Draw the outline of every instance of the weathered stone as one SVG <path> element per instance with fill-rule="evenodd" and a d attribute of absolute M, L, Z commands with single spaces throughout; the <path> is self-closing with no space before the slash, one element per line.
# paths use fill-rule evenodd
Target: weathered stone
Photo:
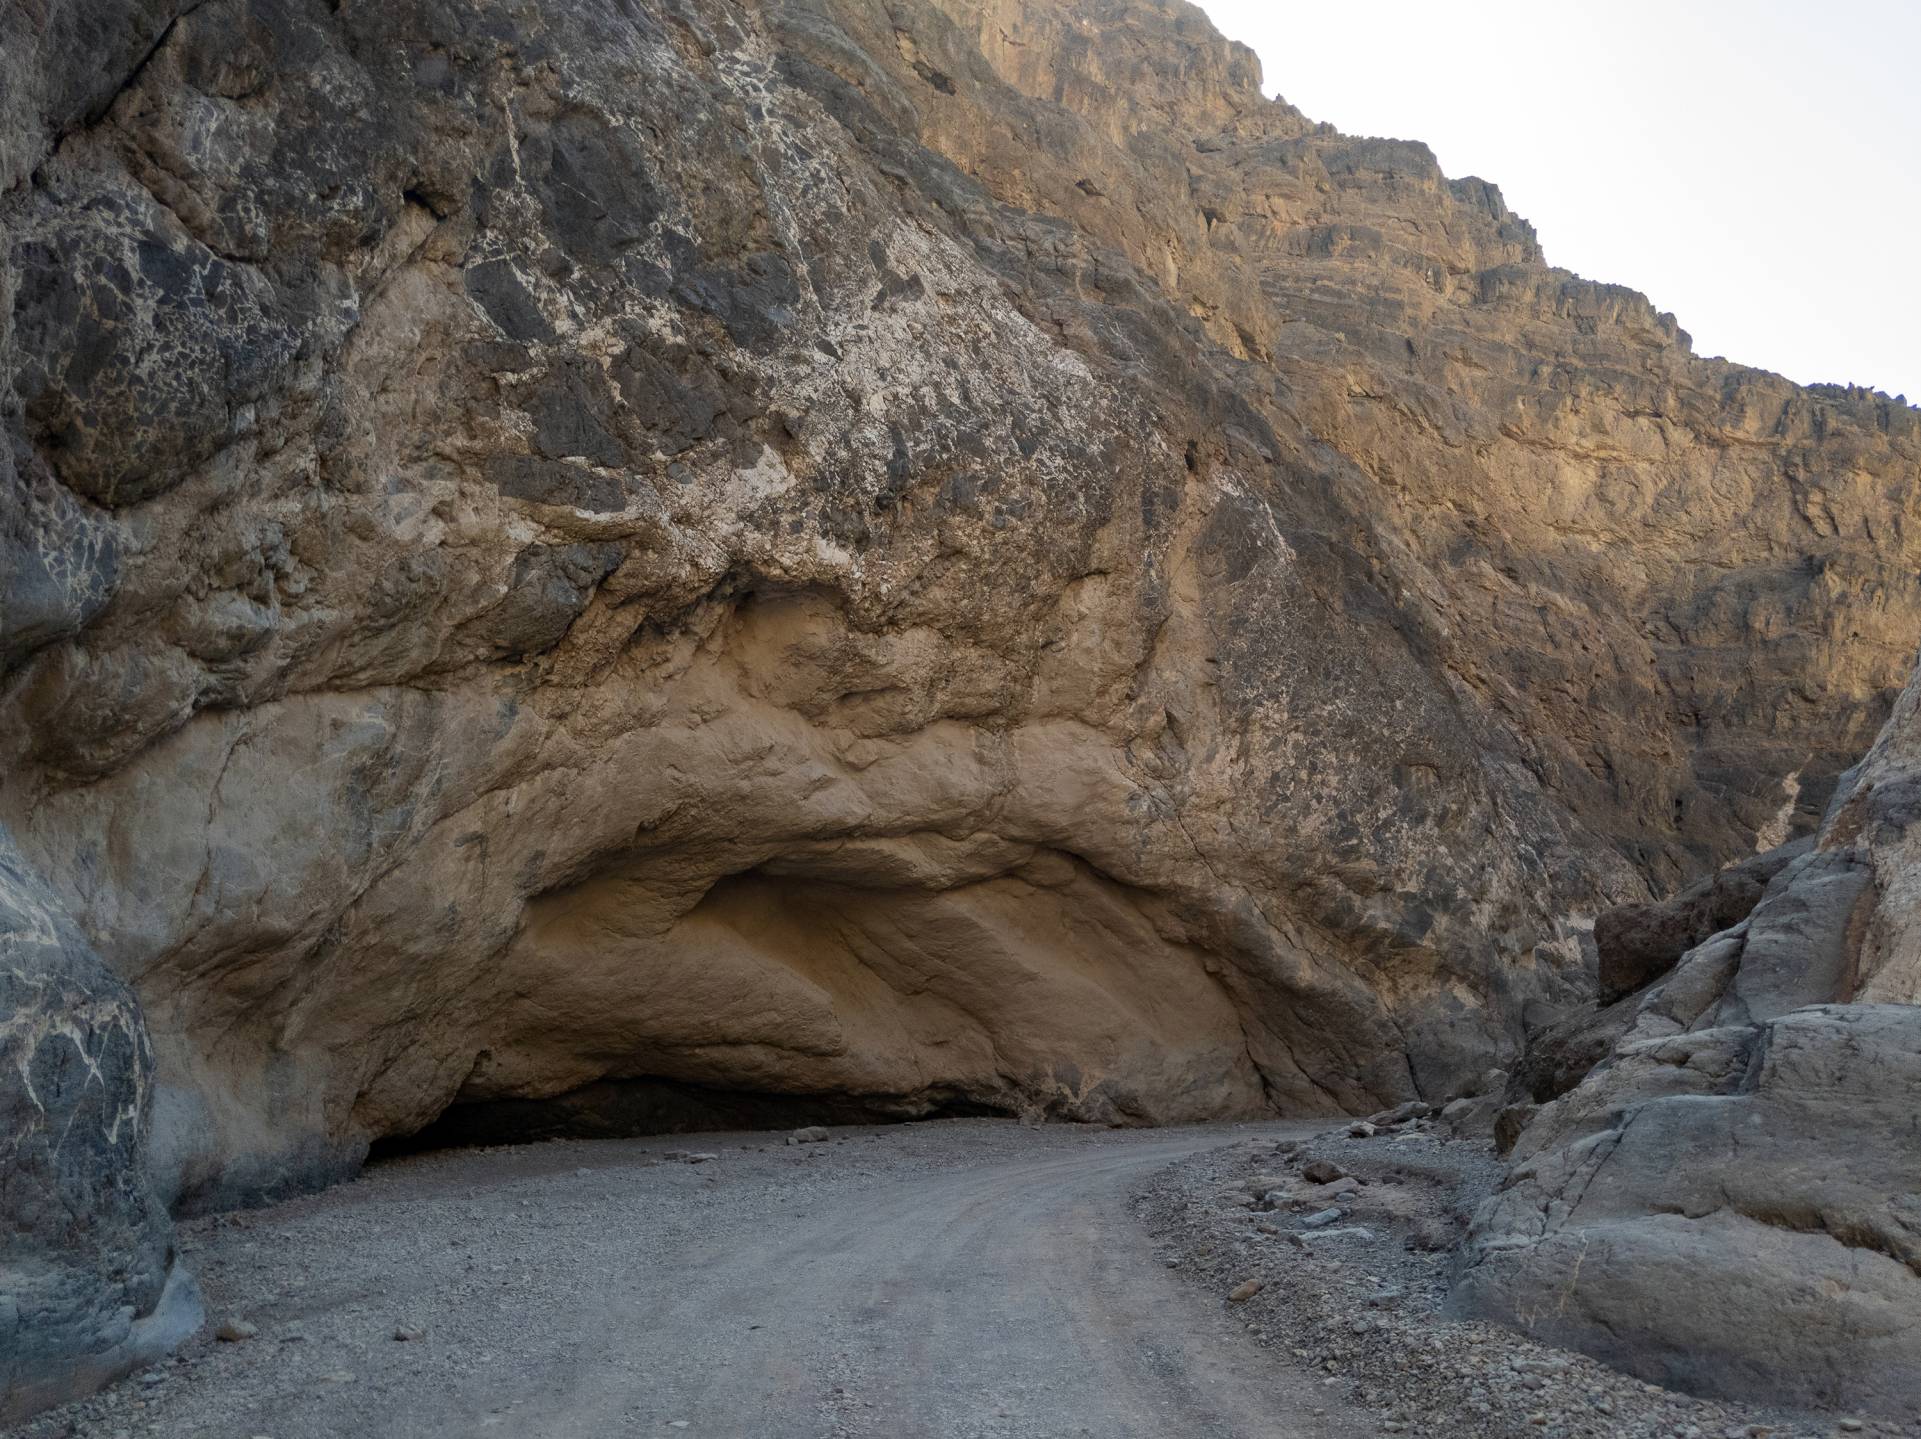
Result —
<path fill-rule="evenodd" d="M 1505 1105 L 1497 1114 L 1494 1121 L 1493 1138 L 1496 1152 L 1503 1155 L 1511 1152 L 1522 1133 L 1538 1111 L 1539 1105 L 1532 1102 Z"/>
<path fill-rule="evenodd" d="M 1568 1127 L 1512 1170 L 1505 1189 L 1477 1219 L 1457 1303 L 1470 1312 L 1502 1318 L 1549 1342 L 1582 1349 L 1646 1379 L 1710 1395 L 1910 1414 L 1921 1400 L 1921 1376 L 1910 1361 L 1921 1304 L 1921 1245 L 1914 1198 L 1921 1190 L 1921 1007 L 1840 1004 L 1796 1010 L 1745 1030 L 1740 1063 L 1724 1064 L 1726 1030 L 1709 1030 L 1626 1048 L 1592 1084 L 1605 1086 L 1611 1118 Z"/>
<path fill-rule="evenodd" d="M 108 972 L 0 829 L 0 1077 L 0 1324 L 0 1423 L 90 1389 L 158 1357 L 198 1328 L 203 1318 L 196 1286 L 175 1261 L 169 1217 L 151 1193 L 142 1153 L 152 1089 L 152 1061 L 137 1002 L 125 986 Z"/>
<path fill-rule="evenodd" d="M 1391 1127 L 1408 1121 L 1428 1117 L 1433 1111 L 1433 1105 L 1421 1100 L 1411 1100 L 1391 1109 L 1371 1115 L 1368 1122 L 1378 1128 Z"/>
<path fill-rule="evenodd" d="M 0 668 L 0 823 L 109 968 L 137 985 L 157 1055 L 150 1164 L 159 1193 L 186 1209 L 262 1200 L 351 1174 L 372 1142 L 514 1114 L 643 1127 L 693 1094 L 774 1097 L 762 1120 L 993 1111 L 1111 1123 L 1373 1110 L 1458 1095 L 1594 984 L 1579 921 L 1806 830 L 1893 703 L 1921 616 L 1921 532 L 1910 526 L 1921 425 L 1905 405 L 1704 360 L 1643 297 L 1554 270 L 1490 184 L 1445 178 L 1423 145 L 1344 137 L 1263 96 L 1253 56 L 1165 0 L 825 0 L 344 6 L 60 0 L 0 11 Z M 1886 785 L 1860 823 L 1887 827 L 1913 796 Z M 1823 915 L 1854 880 L 1832 859 Z"/>
<path fill-rule="evenodd" d="M 1602 1007 L 1610 1006 L 1671 970 L 1686 951 L 1743 920 L 1759 901 L 1768 882 L 1789 863 L 1807 852 L 1814 841 L 1808 836 L 1717 871 L 1669 899 L 1655 903 L 1616 907 L 1597 916 L 1593 933 L 1598 953 L 1599 996 Z"/>
<path fill-rule="evenodd" d="M 1921 1404 L 1921 1375 L 1909 1361 L 1921 1309 L 1921 1005 L 1870 1001 L 1913 994 L 1921 972 L 1921 916 L 1911 891 L 1913 810 L 1904 797 L 1921 766 L 1921 673 L 1874 746 L 1837 795 L 1813 845 L 1778 868 L 1744 920 L 1691 949 L 1661 982 L 1629 1001 L 1631 1020 L 1606 1057 L 1579 1086 L 1536 1109 L 1517 1137 L 1505 1189 L 1478 1214 L 1456 1303 L 1465 1311 L 1501 1318 L 1660 1382 L 1715 1395 L 1908 1414 Z"/>
<path fill-rule="evenodd" d="M 16 469 L 15 457 L 0 446 L 0 577 L 0 677 L 34 650 L 77 633 L 100 613 L 113 593 L 118 573 L 118 543 L 114 530 L 54 478 L 32 454 L 23 455 Z"/>
<path fill-rule="evenodd" d="M 1494 1093 L 1460 1098 L 1451 1101 L 1441 1110 L 1440 1120 L 1460 1138 L 1492 1139 L 1496 1117 L 1504 1106 L 1502 1098 Z"/>
<path fill-rule="evenodd" d="M 1638 992 L 1600 1009 L 1578 1008 L 1528 1037 L 1526 1051 L 1518 1063 L 1505 1093 L 1511 1104 L 1543 1104 L 1573 1089 L 1604 1059 L 1635 1020 L 1642 997 Z"/>

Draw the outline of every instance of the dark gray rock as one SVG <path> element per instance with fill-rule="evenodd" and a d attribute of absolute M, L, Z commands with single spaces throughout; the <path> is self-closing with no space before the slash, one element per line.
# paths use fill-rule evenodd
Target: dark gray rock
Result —
<path fill-rule="evenodd" d="M 1639 990 L 1672 969 L 1684 953 L 1716 933 L 1740 922 L 1758 903 L 1769 881 L 1793 860 L 1809 851 L 1814 837 L 1807 836 L 1714 872 L 1669 899 L 1654 903 L 1622 906 L 1600 913 L 1593 928 L 1599 967 L 1598 994 L 1604 1008 Z"/>
<path fill-rule="evenodd" d="M 1921 1007 L 1837 1004 L 1796 1010 L 1756 1026 L 1710 1029 L 1627 1046 L 1594 1082 L 1593 1123 L 1573 1126 L 1511 1170 L 1503 1191 L 1478 1215 L 1455 1303 L 1462 1312 L 1504 1320 L 1549 1343 L 1581 1349 L 1648 1380 L 1718 1397 L 1834 1406 L 1908 1417 L 1921 1402 L 1921 1366 L 1913 1362 L 1921 1328 Z"/>
<path fill-rule="evenodd" d="M 612 468 L 624 464 L 628 456 L 614 431 L 613 398 L 606 378 L 596 366 L 576 361 L 556 366 L 536 387 L 526 405 L 534 421 L 533 445 L 539 453 L 553 459 L 581 458 L 593 464 Z"/>
<path fill-rule="evenodd" d="M 1578 1009 L 1529 1036 L 1525 1052 L 1510 1078 L 1506 1096 L 1510 1103 L 1543 1104 L 1573 1089 L 1607 1056 L 1638 1014 L 1641 996 L 1636 993 L 1598 1010 Z"/>
<path fill-rule="evenodd" d="M 598 473 L 584 465 L 527 455 L 500 455 L 490 457 L 486 475 L 504 496 L 533 503 L 560 505 L 601 513 L 619 512 L 626 507 L 628 494 L 618 478 Z"/>
<path fill-rule="evenodd" d="M 463 273 L 467 292 L 510 339 L 523 342 L 553 340 L 555 332 L 512 263 L 502 258 L 473 264 Z"/>
<path fill-rule="evenodd" d="M 1538 1111 L 1539 1106 L 1531 1101 L 1505 1105 L 1497 1114 L 1494 1121 L 1493 1136 L 1496 1153 L 1506 1155 L 1512 1151 L 1520 1136 Z"/>
<path fill-rule="evenodd" d="M 519 143 L 519 163 L 545 209 L 549 230 L 568 253 L 584 264 L 610 266 L 649 237 L 652 225 L 662 216 L 664 205 L 649 156 L 625 127 L 585 110 L 570 110 L 549 124 L 535 127 Z"/>
<path fill-rule="evenodd" d="M 58 133 L 103 113 L 189 0 L 46 0 L 42 4 L 14 6 L 17 18 L 5 30 L 7 44 L 0 56 L 0 193 L 25 180 Z M 85 64 L 71 63 L 74 56 L 86 56 Z"/>
<path fill-rule="evenodd" d="M 91 509 L 55 480 L 35 455 L 13 456 L 0 445 L 0 675 L 35 649 L 78 632 L 101 611 L 111 596 L 118 576 L 119 546 L 113 530 Z"/>
<path fill-rule="evenodd" d="M 159 1356 L 198 1329 L 203 1316 L 195 1284 L 174 1258 L 171 1222 L 148 1188 L 143 1151 L 151 1096 L 152 1058 L 138 1005 L 128 988 L 109 974 L 0 830 L 0 1216 L 0 1423 L 87 1391 Z"/>
<path fill-rule="evenodd" d="M 484 644 L 497 654 L 519 657 L 542 653 L 560 640 L 588 602 L 599 583 L 618 565 L 623 551 L 616 545 L 604 543 L 530 547 L 519 559 L 498 604 L 463 628 L 463 636 Z"/>
<path fill-rule="evenodd" d="M 28 435 L 69 488 L 103 506 L 125 505 L 160 494 L 252 426 L 254 407 L 299 349 L 299 336 L 267 283 L 248 267 L 230 264 L 190 236 L 154 201 L 82 182 L 57 193 L 49 222 L 19 234 L 12 245 L 14 345 L 24 361 L 12 379 Z"/>

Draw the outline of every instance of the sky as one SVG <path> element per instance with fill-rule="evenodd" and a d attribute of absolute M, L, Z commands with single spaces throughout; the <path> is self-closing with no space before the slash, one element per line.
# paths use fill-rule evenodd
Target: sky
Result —
<path fill-rule="evenodd" d="M 1921 403 L 1921 0 L 1452 0 L 1197 0 L 1219 28 L 1260 54 L 1267 91 L 1347 133 L 1425 140 L 1449 176 L 1477 175 L 1499 185 L 1510 208 L 1534 223 L 1549 262 L 1642 291 L 1693 335 L 1695 351 L 1777 371 L 1799 382 L 1861 383 Z"/>

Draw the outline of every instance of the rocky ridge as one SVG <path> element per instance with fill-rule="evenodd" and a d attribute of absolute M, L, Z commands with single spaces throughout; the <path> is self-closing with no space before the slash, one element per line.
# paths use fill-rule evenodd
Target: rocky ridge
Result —
<path fill-rule="evenodd" d="M 1261 95 L 1254 62 L 1184 4 L 958 0 L 320 6 L 295 0 L 57 0 L 0 18 L 0 664 L 0 814 L 49 913 L 139 997 L 155 1053 L 150 1161 L 117 1148 L 100 1173 L 190 1211 L 255 1200 L 349 1174 L 375 1139 L 418 1131 L 450 1107 L 537 1101 L 635 1081 L 910 1113 L 981 1107 L 1122 1122 L 1341 1110 L 1452 1096 L 1586 992 L 1585 917 L 1808 830 L 1906 678 L 1921 601 L 1914 509 L 1921 422 L 1905 405 L 1704 360 L 1641 296 L 1555 271 L 1491 184 L 1445 178 L 1423 146 L 1342 136 Z M 101 1313 L 153 1303 L 155 1270 L 97 1292 Z"/>

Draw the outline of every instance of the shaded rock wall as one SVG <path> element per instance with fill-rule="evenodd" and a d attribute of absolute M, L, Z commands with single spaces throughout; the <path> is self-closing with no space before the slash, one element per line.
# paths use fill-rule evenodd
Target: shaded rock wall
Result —
<path fill-rule="evenodd" d="M 1688 951 L 1715 934 L 1744 920 L 1759 902 L 1769 881 L 1791 862 L 1814 846 L 1811 834 L 1747 858 L 1703 878 L 1674 895 L 1655 902 L 1620 906 L 1597 915 L 1593 931 L 1597 954 L 1597 994 L 1605 1007 L 1641 990 L 1673 968 Z"/>
<path fill-rule="evenodd" d="M 1869 392 L 1812 389 L 1690 354 L 1684 334 L 1637 295 L 1554 271 L 1491 185 L 1444 178 L 1423 146 L 1342 136 L 1260 96 L 1254 63 L 1179 4 L 818 1 L 332 6 L 286 0 L 74 4 L 8 12 L 0 338 L 3 573 L 0 809 L 29 865 L 146 1008 L 158 1062 L 154 1173 L 174 1203 L 228 1204 L 348 1172 L 372 1139 L 415 1131 L 455 1102 L 525 1101 L 624 1079 L 845 1096 L 905 1114 L 956 1102 L 1134 1121 L 1335 1110 L 1457 1092 L 1588 987 L 1578 918 L 1802 830 L 1889 711 L 1917 628 L 1916 413 Z M 105 78 L 58 82 L 34 66 L 80 36 Z"/>

